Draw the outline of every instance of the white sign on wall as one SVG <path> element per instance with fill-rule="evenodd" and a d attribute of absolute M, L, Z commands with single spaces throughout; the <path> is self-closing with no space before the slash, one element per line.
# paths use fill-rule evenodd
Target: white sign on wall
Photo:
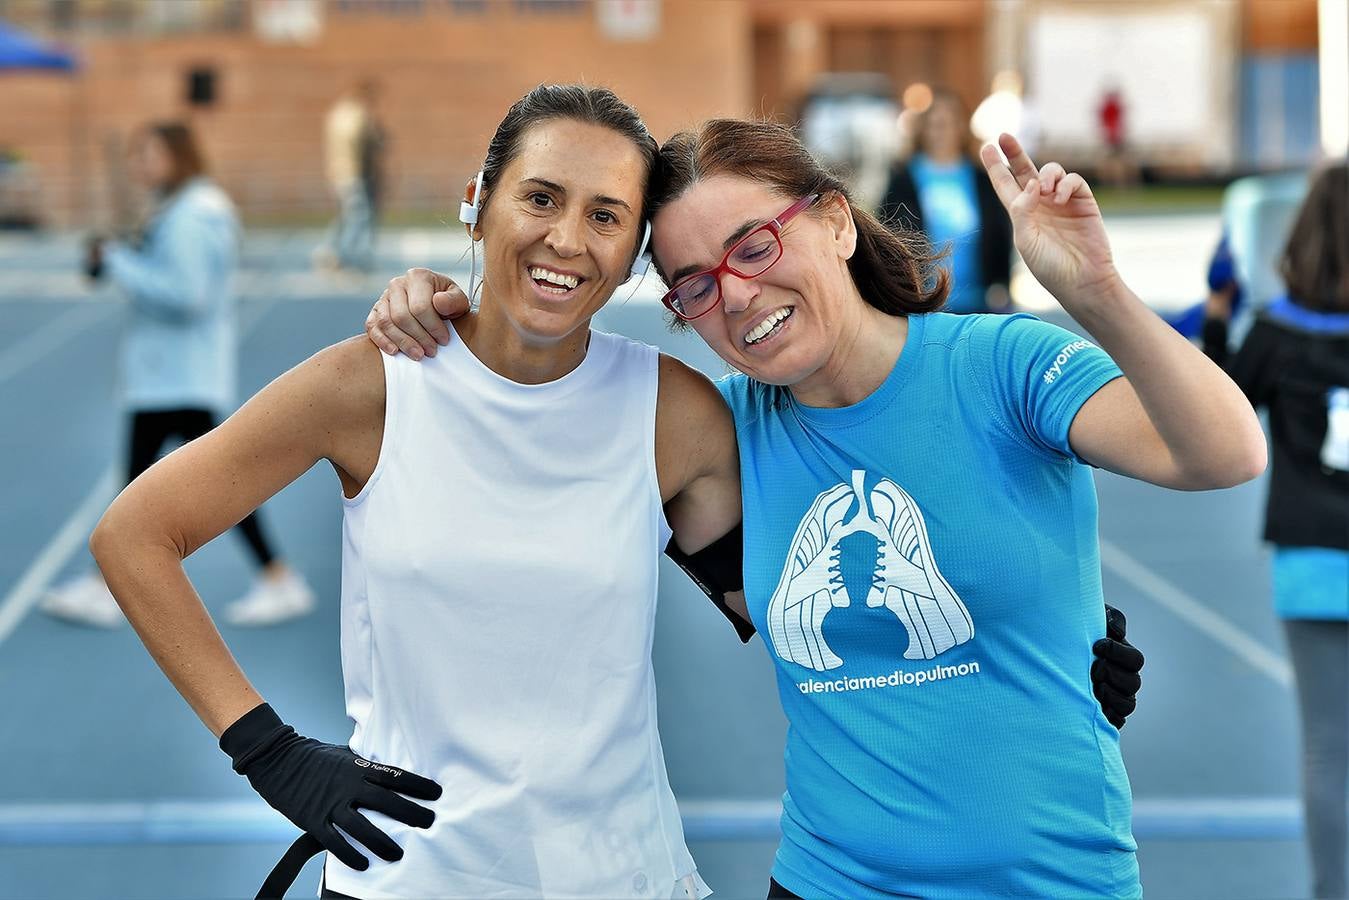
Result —
<path fill-rule="evenodd" d="M 611 40 L 624 41 L 648 40 L 657 36 L 660 28 L 660 0 L 597 0 L 596 13 L 602 34 Z"/>
<path fill-rule="evenodd" d="M 1124 140 L 1127 146 L 1186 146 L 1214 151 L 1213 141 L 1228 142 L 1231 128 L 1226 119 L 1233 84 L 1212 18 L 1202 9 L 1173 9 L 1150 12 L 1046 11 L 1031 22 L 1025 56 L 1030 76 L 1029 83 L 1041 121 L 1042 144 L 1058 147 L 1102 147 L 1101 109 L 1108 91 L 1116 90 L 1123 107 Z"/>
<path fill-rule="evenodd" d="M 322 31 L 323 0 L 253 0 L 252 17 L 255 32 L 262 40 L 273 43 L 307 43 L 316 40 Z"/>

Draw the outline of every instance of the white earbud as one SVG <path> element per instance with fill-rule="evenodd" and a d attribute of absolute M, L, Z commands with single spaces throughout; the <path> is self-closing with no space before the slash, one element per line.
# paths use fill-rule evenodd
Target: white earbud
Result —
<path fill-rule="evenodd" d="M 644 222 L 644 234 L 636 255 L 638 259 L 646 252 L 651 236 L 651 226 L 649 221 Z"/>
<path fill-rule="evenodd" d="M 480 285 L 477 277 L 476 260 L 476 249 L 477 239 L 472 235 L 476 225 L 483 193 L 484 172 L 480 170 L 477 174 L 471 202 L 467 201 L 461 202 L 459 220 L 468 227 L 471 241 L 470 248 L 471 266 L 469 284 L 469 298 L 471 305 Z"/>
<path fill-rule="evenodd" d="M 629 272 L 625 281 L 632 279 L 635 273 L 635 265 L 637 260 L 641 258 L 646 251 L 650 240 L 651 232 L 651 226 L 649 221 L 644 223 L 644 233 L 640 245 L 634 258 L 634 267 Z M 644 276 L 650 265 L 649 259 L 647 265 L 642 272 Z"/>
<path fill-rule="evenodd" d="M 481 203 L 484 173 L 480 170 L 476 177 L 475 186 L 471 203 L 467 201 L 461 202 L 459 217 L 460 222 L 472 226 L 477 223 L 480 203 Z"/>

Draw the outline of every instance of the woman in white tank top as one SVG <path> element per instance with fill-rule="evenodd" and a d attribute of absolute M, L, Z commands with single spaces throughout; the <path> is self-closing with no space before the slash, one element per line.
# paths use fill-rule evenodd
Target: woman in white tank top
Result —
<path fill-rule="evenodd" d="M 650 655 L 659 555 L 673 531 L 682 550 L 694 553 L 732 529 L 741 518 L 737 460 L 731 416 L 711 382 L 653 348 L 589 329 L 590 319 L 629 276 L 643 231 L 643 201 L 657 146 L 633 110 L 606 90 L 545 85 L 513 106 L 491 142 L 482 178 L 465 191 L 472 235 L 483 242 L 486 272 L 479 311 L 455 323 L 460 340 L 426 364 L 384 356 L 363 336 L 325 349 L 272 383 L 216 430 L 174 453 L 132 484 L 108 510 L 90 542 L 111 589 L 154 658 L 260 794 L 329 852 L 325 892 L 366 899 L 427 896 L 668 897 L 706 894 L 686 847 L 658 741 Z M 349 747 L 299 737 L 252 688 L 213 626 L 182 568 L 182 560 L 323 459 L 329 460 L 344 489 L 342 656 L 348 713 L 357 725 Z"/>

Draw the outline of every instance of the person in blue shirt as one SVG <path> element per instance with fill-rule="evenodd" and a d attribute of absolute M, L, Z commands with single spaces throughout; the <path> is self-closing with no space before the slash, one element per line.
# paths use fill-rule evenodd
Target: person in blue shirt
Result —
<path fill-rule="evenodd" d="M 741 373 L 720 383 L 735 416 L 744 494 L 746 599 L 773 661 L 788 722 L 787 789 L 774 879 L 789 896 L 1137 895 L 1140 891 L 1130 824 L 1130 795 L 1117 738 L 1083 685 L 1091 641 L 1104 630 L 1092 464 L 1179 490 L 1224 487 L 1255 477 L 1266 462 L 1258 422 L 1236 386 L 1132 294 L 1115 270 L 1098 208 L 1085 181 L 1054 163 L 1038 169 L 1010 135 L 982 150 L 987 175 L 1014 224 L 1017 247 L 1034 275 L 1092 335 L 1092 341 L 1028 317 L 958 317 L 935 313 L 947 285 L 924 270 L 922 254 L 885 238 L 784 130 L 770 124 L 715 121 L 664 144 L 665 174 L 653 205 L 653 257 L 671 289 L 666 303 Z"/>
<path fill-rule="evenodd" d="M 852 204 L 842 183 L 821 168 L 789 130 L 773 123 L 715 120 L 665 143 L 652 201 L 654 262 L 668 286 L 665 304 L 739 372 L 719 384 L 735 418 L 744 507 L 744 603 L 775 667 L 788 728 L 782 832 L 770 897 L 1138 896 L 1141 891 L 1130 824 L 1131 800 L 1115 728 L 1099 708 L 1089 683 L 1093 641 L 1105 634 L 1092 464 L 1175 489 L 1202 490 L 1239 484 L 1262 471 L 1266 456 L 1258 421 L 1236 385 L 1128 290 L 1114 268 L 1098 207 L 1083 179 L 1053 163 L 1038 169 L 1010 135 L 983 150 L 983 161 L 1031 271 L 1093 335 L 1092 341 L 1026 316 L 955 316 L 938 312 L 949 285 L 921 238 L 892 231 Z M 421 271 L 392 286 L 372 312 L 371 338 L 385 348 L 434 352 L 437 319 L 463 305 L 446 278 Z"/>
<path fill-rule="evenodd" d="M 226 194 L 207 177 L 205 163 L 192 130 L 180 122 L 165 122 L 147 125 L 133 138 L 128 159 L 133 176 L 155 197 L 156 205 L 139 242 L 106 241 L 91 245 L 87 273 L 112 282 L 130 298 L 129 317 L 120 354 L 121 386 L 130 417 L 128 483 L 151 466 L 168 440 L 190 441 L 208 432 L 233 405 L 237 347 L 234 275 L 238 265 L 239 225 L 235 209 Z M 249 593 L 226 609 L 227 620 L 242 626 L 269 626 L 310 612 L 315 597 L 302 577 L 277 557 L 253 513 L 237 525 L 261 573 Z M 112 628 L 126 621 L 100 575 L 91 572 L 50 590 L 40 607 L 44 612 L 71 622 Z"/>
<path fill-rule="evenodd" d="M 894 167 L 878 213 L 882 221 L 897 227 L 926 234 L 933 246 L 948 253 L 943 265 L 952 275 L 945 309 L 956 313 L 1004 311 L 1010 306 L 1009 282 L 1012 257 L 1012 225 L 976 158 L 970 152 L 969 114 L 959 97 L 949 89 L 935 89 L 930 106 L 917 118 L 914 154 Z"/>

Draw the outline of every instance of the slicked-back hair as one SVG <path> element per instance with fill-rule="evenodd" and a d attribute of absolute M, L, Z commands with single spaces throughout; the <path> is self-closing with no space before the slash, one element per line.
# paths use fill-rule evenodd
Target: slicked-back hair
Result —
<path fill-rule="evenodd" d="M 553 120 L 565 119 L 607 128 L 630 140 L 639 151 L 644 165 L 641 186 L 644 200 L 649 189 L 658 151 L 657 143 L 636 110 L 608 89 L 575 84 L 542 84 L 533 89 L 512 105 L 498 126 L 489 144 L 483 170 L 484 209 L 490 200 L 491 194 L 503 171 L 519 154 L 525 133 L 533 126 Z M 650 217 L 639 209 L 637 241 L 642 233 L 641 223 Z"/>
<path fill-rule="evenodd" d="M 857 247 L 847 266 L 860 294 L 868 304 L 888 314 L 897 316 L 934 311 L 944 304 L 949 288 L 949 275 L 934 264 L 940 259 L 924 235 L 911 231 L 893 231 L 853 202 L 843 182 L 821 166 L 789 128 L 774 122 L 713 118 L 693 131 L 679 133 L 662 145 L 649 203 L 651 217 L 701 180 L 720 175 L 744 178 L 761 183 L 790 201 L 812 194 L 836 193 L 848 201 L 857 230 Z M 668 274 L 652 256 L 658 272 L 668 285 Z"/>

